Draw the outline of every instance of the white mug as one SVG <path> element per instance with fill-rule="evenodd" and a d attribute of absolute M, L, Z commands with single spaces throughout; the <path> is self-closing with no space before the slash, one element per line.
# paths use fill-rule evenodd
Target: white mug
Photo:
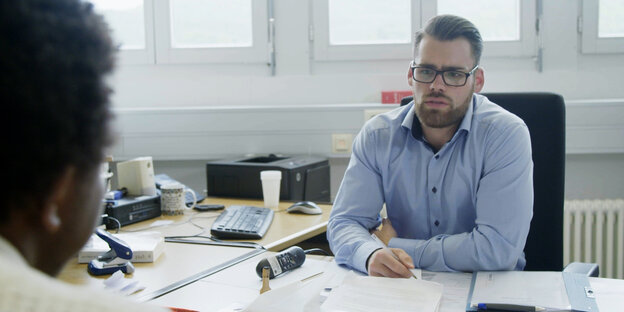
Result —
<path fill-rule="evenodd" d="M 163 215 L 179 215 L 184 214 L 184 209 L 190 209 L 194 208 L 197 202 L 196 194 L 192 190 L 185 188 L 183 184 L 177 183 L 169 183 L 161 186 L 161 211 Z M 185 193 L 190 192 L 193 198 L 193 203 L 190 208 L 186 206 Z"/>

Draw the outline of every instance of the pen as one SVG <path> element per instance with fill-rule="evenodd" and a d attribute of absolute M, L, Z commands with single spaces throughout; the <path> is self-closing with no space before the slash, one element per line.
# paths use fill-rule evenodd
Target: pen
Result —
<path fill-rule="evenodd" d="M 480 310 L 484 310 L 515 311 L 528 312 L 545 311 L 545 308 L 540 307 L 536 306 L 523 305 L 511 304 L 507 304 L 485 303 L 479 303 L 475 306 Z"/>
<path fill-rule="evenodd" d="M 398 261 L 403 264 L 396 254 L 389 249 L 386 244 L 383 243 L 375 234 L 371 234 L 372 238 L 376 241 L 380 243 L 382 245 L 382 249 L 389 253 L 392 257 Z M 418 279 L 414 273 L 410 270 L 410 274 L 411 273 L 413 278 Z"/>

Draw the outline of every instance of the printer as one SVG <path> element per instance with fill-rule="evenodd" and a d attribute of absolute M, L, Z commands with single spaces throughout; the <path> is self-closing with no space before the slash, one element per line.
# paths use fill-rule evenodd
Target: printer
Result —
<path fill-rule="evenodd" d="M 330 202 L 330 184 L 329 163 L 327 158 L 318 156 L 287 156 L 271 154 L 264 156 L 253 156 L 213 161 L 206 163 L 207 189 L 208 196 L 214 196 L 244 198 L 263 198 L 260 172 L 266 170 L 278 170 L 282 172 L 282 176 L 280 188 L 280 200 Z"/>

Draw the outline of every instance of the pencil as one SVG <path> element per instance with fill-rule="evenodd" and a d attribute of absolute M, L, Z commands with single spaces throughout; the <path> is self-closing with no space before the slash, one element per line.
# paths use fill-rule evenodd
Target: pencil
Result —
<path fill-rule="evenodd" d="M 402 264 L 403 264 L 396 254 L 390 249 L 388 248 L 386 244 L 384 244 L 374 233 L 371 235 L 373 239 L 380 243 L 382 246 L 383 250 L 390 254 L 391 256 Z M 413 278 L 418 279 L 414 273 L 408 267 L 404 265 L 410 272 Z"/>

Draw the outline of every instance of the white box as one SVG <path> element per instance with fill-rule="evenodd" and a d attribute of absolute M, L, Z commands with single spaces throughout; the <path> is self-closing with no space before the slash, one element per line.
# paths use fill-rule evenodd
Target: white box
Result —
<path fill-rule="evenodd" d="M 151 231 L 149 232 L 129 233 L 113 234 L 114 236 L 127 243 L 133 251 L 133 256 L 130 262 L 154 262 L 162 253 L 164 249 L 164 237 L 158 232 Z M 107 243 L 95 234 L 94 233 L 82 249 L 78 252 L 78 263 L 87 263 L 111 249 L 110 248 Z"/>
<path fill-rule="evenodd" d="M 118 184 L 119 188 L 125 187 L 128 191 L 128 195 L 138 196 L 145 195 L 152 196 L 156 195 L 156 189 L 155 185 L 153 164 L 152 157 L 141 157 L 126 161 L 117 163 L 117 168 Z"/>

